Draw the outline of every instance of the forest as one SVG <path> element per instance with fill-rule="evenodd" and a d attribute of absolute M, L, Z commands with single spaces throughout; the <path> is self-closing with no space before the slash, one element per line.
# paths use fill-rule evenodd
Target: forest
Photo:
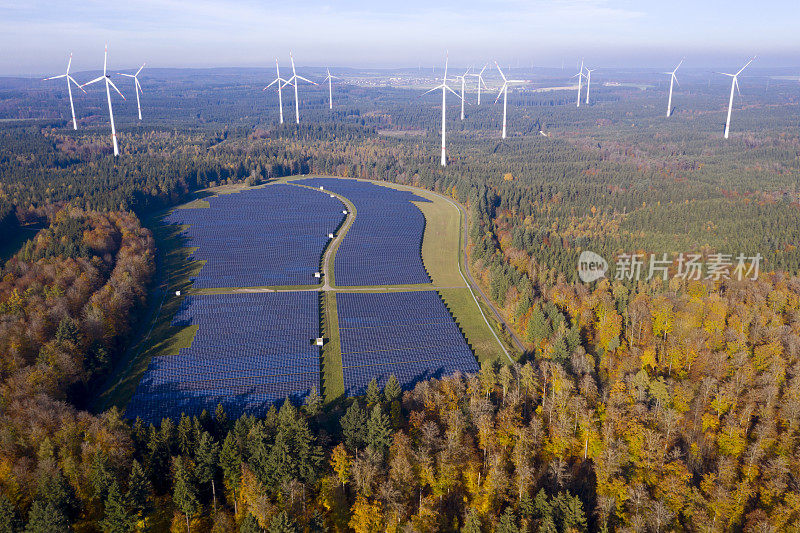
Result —
<path fill-rule="evenodd" d="M 343 85 L 335 112 L 328 113 L 325 91 L 308 89 L 302 125 L 275 125 L 275 107 L 260 90 L 258 73 L 159 73 L 150 78 L 145 104 L 148 126 L 133 124 L 134 108 L 119 108 L 121 157 L 112 159 L 101 99 L 85 100 L 78 131 L 67 130 L 63 95 L 15 79 L 0 85 L 0 245 L 22 227 L 43 227 L 5 262 L 0 280 L 0 532 L 105 531 L 467 531 L 471 532 L 654 531 L 797 531 L 800 520 L 800 278 L 800 151 L 798 95 L 783 83 L 745 93 L 738 134 L 724 144 L 717 134 L 724 103 L 714 96 L 720 84 L 691 77 L 679 102 L 673 129 L 659 128 L 661 100 L 654 90 L 599 86 L 594 104 L 576 111 L 571 96 L 526 91 L 510 94 L 510 138 L 499 140 L 497 107 L 472 105 L 463 124 L 450 112 L 447 168 L 438 167 L 437 103 L 417 98 L 418 90 Z M 327 404 L 317 395 L 298 406 L 284 401 L 264 419 L 229 419 L 223 410 L 150 426 L 123 419 L 118 409 L 96 412 L 91 401 L 140 329 L 156 267 L 155 242 L 140 220 L 209 186 L 242 182 L 253 185 L 281 176 L 310 173 L 393 181 L 449 194 L 467 207 L 470 269 L 527 347 L 513 366 L 487 362 L 477 375 L 431 380 L 405 392 L 391 380 L 383 391 L 371 386 L 365 397 Z M 764 261 L 759 279 L 614 280 L 615 255 L 633 253 L 762 254 Z M 609 278 L 588 285 L 577 280 L 577 257 L 585 249 L 609 259 Z"/>

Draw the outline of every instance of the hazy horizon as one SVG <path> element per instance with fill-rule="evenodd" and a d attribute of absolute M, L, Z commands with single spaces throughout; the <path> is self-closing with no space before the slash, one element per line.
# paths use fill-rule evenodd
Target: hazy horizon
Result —
<path fill-rule="evenodd" d="M 357 68 L 404 68 L 441 66 L 447 49 L 454 66 L 496 60 L 513 66 L 572 67 L 578 57 L 607 68 L 666 67 L 685 55 L 687 68 L 732 68 L 757 53 L 759 67 L 800 67 L 800 44 L 794 35 L 800 18 L 793 2 L 781 0 L 753 9 L 751 3 L 742 1 L 699 3 L 680 0 L 669 3 L 622 0 L 572 0 L 542 1 L 502 0 L 490 6 L 471 1 L 459 3 L 450 0 L 434 5 L 415 0 L 403 3 L 343 1 L 335 5 L 316 0 L 297 6 L 241 0 L 215 3 L 205 0 L 149 0 L 122 5 L 89 0 L 79 5 L 37 0 L 26 3 L 0 0 L 0 48 L 12 52 L 0 55 L 0 76 L 38 76 L 63 71 L 68 53 L 74 53 L 73 71 L 96 70 L 102 65 L 103 45 L 108 42 L 110 70 L 131 68 L 145 62 L 152 68 L 270 67 L 277 55 L 287 66 L 290 49 L 301 66 L 329 65 Z"/>

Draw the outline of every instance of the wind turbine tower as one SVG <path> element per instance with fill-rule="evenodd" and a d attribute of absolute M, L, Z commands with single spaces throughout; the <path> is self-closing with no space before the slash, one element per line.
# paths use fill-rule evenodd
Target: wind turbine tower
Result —
<path fill-rule="evenodd" d="M 333 110 L 332 109 L 332 79 L 339 79 L 338 77 L 334 76 L 332 76 L 329 70 L 330 69 L 326 67 L 327 75 L 324 81 L 327 81 L 329 86 L 329 109 Z"/>
<path fill-rule="evenodd" d="M 503 96 L 504 101 L 503 106 L 503 114 L 502 137 L 504 139 L 506 138 L 507 110 L 507 93 L 509 84 L 516 83 L 524 83 L 524 80 L 509 80 L 507 79 L 497 63 L 495 62 L 498 70 L 503 80 L 503 84 L 501 87 L 497 97 L 495 103 L 499 100 L 500 96 Z"/>
<path fill-rule="evenodd" d="M 677 82 L 679 86 L 679 84 L 677 80 L 676 73 L 682 64 L 685 59 L 681 59 L 681 60 L 674 70 L 670 72 L 664 72 L 670 75 L 670 85 L 669 90 L 668 105 L 666 115 L 668 119 L 671 116 L 672 110 L 672 105 L 673 85 Z"/>
<path fill-rule="evenodd" d="M 441 84 L 423 93 L 423 95 L 428 94 L 439 89 L 442 89 L 442 118 L 441 141 L 441 166 L 446 167 L 446 95 L 448 90 L 459 98 L 458 92 L 457 93 L 447 85 L 447 72 L 449 57 L 449 55 L 446 55 L 446 60 L 443 79 Z"/>
<path fill-rule="evenodd" d="M 265 90 L 273 85 L 277 85 L 277 90 L 279 105 L 279 123 L 283 124 L 284 120 L 283 116 L 282 97 L 282 89 L 288 82 L 287 80 L 283 79 L 280 75 L 278 59 L 276 58 L 275 62 L 276 64 L 276 72 L 277 76 L 275 80 L 261 90 Z"/>
<path fill-rule="evenodd" d="M 477 73 L 470 74 L 478 79 L 477 88 L 478 93 L 477 100 L 477 105 L 481 105 L 481 89 L 482 87 L 488 90 L 488 86 L 486 85 L 482 76 L 488 65 L 484 65 L 480 72 L 476 74 Z"/>
<path fill-rule="evenodd" d="M 463 121 L 465 117 L 465 90 L 466 76 L 469 75 L 470 67 L 460 76 L 455 77 L 461 80 L 461 91 L 460 95 L 461 101 L 461 113 L 460 120 Z"/>
<path fill-rule="evenodd" d="M 141 85 L 138 79 L 138 76 L 145 66 L 144 63 L 138 70 L 135 74 L 131 75 L 132 74 L 117 73 L 120 75 L 134 79 L 136 97 L 137 101 L 138 117 L 141 122 L 142 119 L 141 109 L 140 102 L 140 91 L 143 95 L 143 91 Z"/>
<path fill-rule="evenodd" d="M 70 70 L 72 58 L 72 53 L 70 53 L 66 73 L 64 74 L 46 78 L 42 81 L 64 78 L 66 79 L 71 109 L 73 126 L 74 130 L 77 130 L 77 125 L 71 88 L 71 83 L 76 85 L 82 92 L 87 93 L 70 74 Z"/>
<path fill-rule="evenodd" d="M 598 69 L 590 69 L 586 68 L 587 87 L 586 94 L 586 98 L 585 102 L 588 106 L 589 104 L 590 89 L 591 77 L 591 73 Z"/>
<path fill-rule="evenodd" d="M 738 77 L 755 59 L 755 55 L 738 71 L 735 74 L 721 73 L 732 78 L 732 82 L 726 124 L 724 134 L 725 139 L 729 138 L 730 125 L 734 93 L 734 89 L 740 94 L 738 82 Z"/>
<path fill-rule="evenodd" d="M 581 100 L 582 86 L 582 82 L 584 75 L 584 64 L 583 60 L 581 60 L 579 72 L 572 78 L 578 77 L 578 90 L 577 103 L 577 107 L 580 107 Z"/>
<path fill-rule="evenodd" d="M 105 81 L 105 85 L 108 105 L 113 144 L 114 156 L 117 157 L 119 153 L 117 138 L 114 121 L 112 105 L 110 93 L 110 88 L 113 87 L 116 92 L 125 100 L 125 98 L 107 74 L 107 44 L 105 47 L 103 75 L 82 85 L 84 87 L 99 81 Z"/>
<path fill-rule="evenodd" d="M 294 86 L 296 119 L 296 123 L 299 124 L 299 109 L 298 86 L 300 80 L 310 83 L 314 85 L 319 85 L 314 82 L 296 74 L 295 65 L 292 54 L 290 52 L 290 57 L 292 68 L 293 75 L 284 85 L 288 84 L 292 84 Z"/>

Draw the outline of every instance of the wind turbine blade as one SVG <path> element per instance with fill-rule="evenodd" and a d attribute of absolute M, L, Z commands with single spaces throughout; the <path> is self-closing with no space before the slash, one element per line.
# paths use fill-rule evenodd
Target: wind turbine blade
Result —
<path fill-rule="evenodd" d="M 141 94 L 144 94 L 144 92 L 138 79 L 139 78 L 134 78 L 135 80 L 135 86 Z"/>
<path fill-rule="evenodd" d="M 279 77 L 278 79 L 276 79 L 261 90 L 265 90 L 269 88 L 273 85 L 282 81 Z"/>
<path fill-rule="evenodd" d="M 131 78 L 135 78 L 136 76 L 131 74 L 121 73 L 116 73 L 119 75 Z"/>
<path fill-rule="evenodd" d="M 84 88 L 73 78 L 71 76 L 67 75 L 67 78 L 78 88 L 83 92 L 86 94 L 86 92 Z"/>
<path fill-rule="evenodd" d="M 421 94 L 420 96 L 423 96 L 435 91 L 442 88 L 442 85 L 439 85 Z"/>
<path fill-rule="evenodd" d="M 504 83 L 502 87 L 501 87 L 497 97 L 496 98 L 494 103 L 496 104 L 499 100 L 500 96 L 504 95 L 503 94 L 503 92 L 506 88 L 507 84 Z"/>
<path fill-rule="evenodd" d="M 68 75 L 70 71 L 71 63 L 73 55 L 70 53 L 67 67 L 66 74 Z"/>
<path fill-rule="evenodd" d="M 318 85 L 317 83 L 310 80 L 301 76 L 297 75 L 296 74 L 295 78 L 301 80 L 305 81 L 314 85 Z"/>
<path fill-rule="evenodd" d="M 733 80 L 734 85 L 739 96 L 741 96 L 741 93 L 739 87 L 738 81 L 738 77 L 734 77 Z"/>
<path fill-rule="evenodd" d="M 736 74 L 737 76 L 743 72 L 756 58 L 755 55 L 753 58 L 748 61 L 747 62 Z"/>
<path fill-rule="evenodd" d="M 107 70 L 107 44 L 105 45 L 104 60 L 104 66 L 103 71 L 104 75 L 106 74 Z"/>
<path fill-rule="evenodd" d="M 679 63 L 673 71 L 672 73 L 674 74 L 680 67 L 684 61 L 685 58 L 682 58 Z"/>
<path fill-rule="evenodd" d="M 124 101 L 125 97 L 124 96 L 119 90 L 110 78 L 106 78 L 108 83 L 109 83 L 123 99 Z"/>
<path fill-rule="evenodd" d="M 676 77 L 673 73 L 673 78 L 676 84 L 680 87 L 680 84 L 678 80 L 677 75 Z"/>
<path fill-rule="evenodd" d="M 143 64 L 138 70 L 134 76 L 138 76 L 138 74 L 142 71 L 146 64 L 147 63 L 143 63 Z"/>
<path fill-rule="evenodd" d="M 500 69 L 499 65 L 496 60 L 495 63 L 495 64 L 500 74 L 504 81 L 505 82 L 507 81 L 505 76 L 501 69 Z"/>
<path fill-rule="evenodd" d="M 445 85 L 444 88 L 449 91 L 453 94 L 459 98 L 461 98 L 461 95 L 448 86 Z"/>
<path fill-rule="evenodd" d="M 63 78 L 69 76 L 66 74 L 61 74 L 63 75 L 51 76 L 53 77 L 44 78 L 43 81 L 47 81 L 50 80 Z"/>
<path fill-rule="evenodd" d="M 87 86 L 103 80 L 106 79 L 105 76 L 101 76 L 99 77 L 94 79 L 79 86 L 81 87 L 85 87 Z"/>

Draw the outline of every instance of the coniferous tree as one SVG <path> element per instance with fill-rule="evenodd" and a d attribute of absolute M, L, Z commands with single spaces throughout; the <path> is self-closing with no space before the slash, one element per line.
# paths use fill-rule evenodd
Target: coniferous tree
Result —
<path fill-rule="evenodd" d="M 340 420 L 342 430 L 345 444 L 350 450 L 356 451 L 365 445 L 367 440 L 367 416 L 365 411 L 360 405 L 358 400 L 355 400 L 347 410 L 345 414 Z"/>
<path fill-rule="evenodd" d="M 190 517 L 197 511 L 199 504 L 195 482 L 182 457 L 176 457 L 174 461 L 173 500 L 176 507 L 184 514 L 186 521 L 187 533 L 190 533 Z"/>
<path fill-rule="evenodd" d="M 25 529 L 25 533 L 66 533 L 72 530 L 65 514 L 55 505 L 51 502 L 47 504 L 37 500 L 32 504 L 28 517 L 28 521 Z"/>
<path fill-rule="evenodd" d="M 367 442 L 370 448 L 381 454 L 385 453 L 391 443 L 392 437 L 392 431 L 391 424 L 387 416 L 384 414 L 380 404 L 376 404 L 372 409 L 367 424 Z"/>
<path fill-rule="evenodd" d="M 128 490 L 126 497 L 129 505 L 138 513 L 143 513 L 149 509 L 149 504 L 152 493 L 152 485 L 138 461 L 134 459 L 131 466 L 131 471 L 128 480 Z"/>
<path fill-rule="evenodd" d="M 381 403 L 382 398 L 381 391 L 375 378 L 373 378 L 369 383 L 366 391 L 366 395 L 367 409 L 370 410 L 374 406 Z"/>
<path fill-rule="evenodd" d="M 259 524 L 255 516 L 248 512 L 240 524 L 240 533 L 264 533 L 264 531 Z"/>
<path fill-rule="evenodd" d="M 0 533 L 16 533 L 21 530 L 22 524 L 16 508 L 4 495 L 0 495 Z"/>
<path fill-rule="evenodd" d="M 269 526 L 267 529 L 267 533 L 298 533 L 299 529 L 294 521 L 284 510 L 273 517 L 270 522 Z"/>
<path fill-rule="evenodd" d="M 242 473 L 242 457 L 237 440 L 232 430 L 226 436 L 220 454 L 219 462 L 225 480 L 233 491 L 234 511 L 238 514 L 238 507 L 237 502 L 238 500 L 237 493 L 241 485 Z"/>
<path fill-rule="evenodd" d="M 200 485 L 210 483 L 212 491 L 213 510 L 216 512 L 216 488 L 215 481 L 217 473 L 217 467 L 219 459 L 220 451 L 219 445 L 208 432 L 203 432 L 198 443 L 195 457 L 196 467 L 196 476 Z"/>
<path fill-rule="evenodd" d="M 462 528 L 461 529 L 461 533 L 482 533 L 481 522 L 477 512 L 473 509 L 470 509 L 467 515 Z"/>
<path fill-rule="evenodd" d="M 108 491 L 108 495 L 105 502 L 104 517 L 101 523 L 104 533 L 127 533 L 133 530 L 135 526 L 135 518 L 127 509 L 125 498 L 120 493 L 117 482 L 113 482 Z"/>

